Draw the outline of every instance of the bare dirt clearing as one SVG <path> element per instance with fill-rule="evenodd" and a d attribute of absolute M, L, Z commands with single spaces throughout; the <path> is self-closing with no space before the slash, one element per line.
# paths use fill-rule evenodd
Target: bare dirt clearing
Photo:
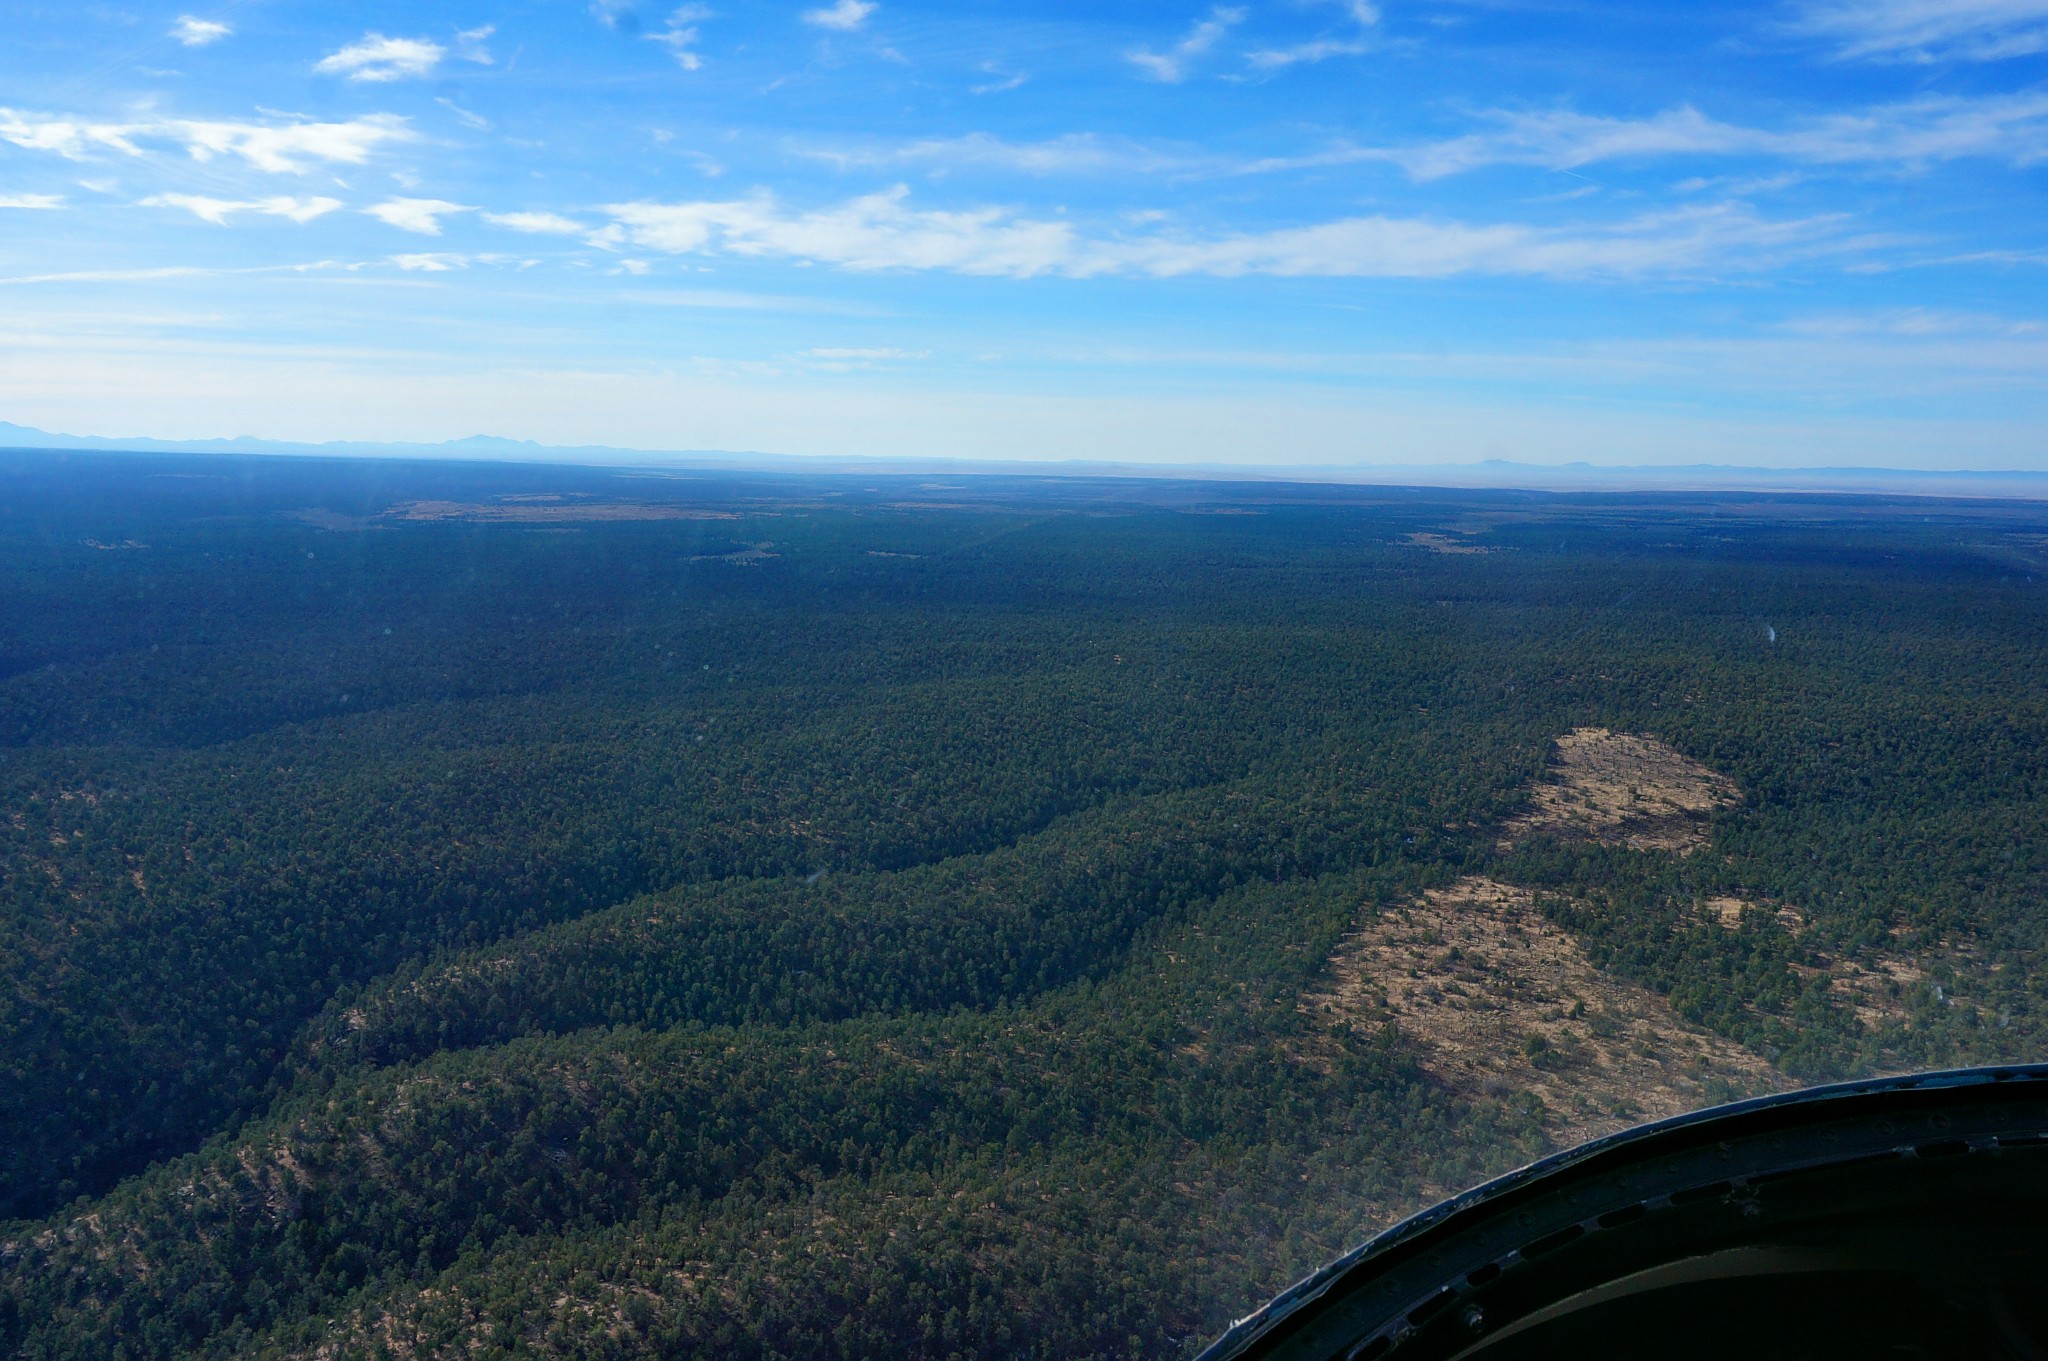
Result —
<path fill-rule="evenodd" d="M 1647 850 L 1687 852 L 1707 842 L 1707 820 L 1714 810 L 1739 802 L 1740 794 L 1732 780 L 1653 738 L 1615 733 L 1605 728 L 1582 727 L 1556 739 L 1551 771 L 1531 791 L 1531 809 L 1509 822 L 1502 849 L 1531 836 L 1545 834 Z"/>
<path fill-rule="evenodd" d="M 1681 1021 L 1662 997 L 1599 972 L 1570 935 L 1544 917 L 1529 891 L 1473 875 L 1401 908 L 1390 908 L 1355 932 L 1336 952 L 1329 989 L 1303 1002 L 1333 1026 L 1389 1021 L 1419 1050 L 1423 1067 L 1447 1087 L 1464 1095 L 1497 1099 L 1527 1090 L 1544 1105 L 1551 1134 L 1563 1145 L 1744 1094 L 1793 1085 L 1742 1046 Z"/>
<path fill-rule="evenodd" d="M 1736 896 L 1721 896 L 1707 899 L 1703 905 L 1718 924 L 1729 930 L 1740 930 L 1749 912 L 1762 912 L 1792 935 L 1799 935 L 1807 927 L 1804 915 L 1795 908 L 1784 904 L 1771 905 Z"/>
<path fill-rule="evenodd" d="M 1410 544 L 1443 554 L 1456 555 L 1475 555 L 1498 551 L 1490 547 L 1473 544 L 1446 534 L 1429 532 L 1414 532 L 1406 535 L 1405 540 Z"/>

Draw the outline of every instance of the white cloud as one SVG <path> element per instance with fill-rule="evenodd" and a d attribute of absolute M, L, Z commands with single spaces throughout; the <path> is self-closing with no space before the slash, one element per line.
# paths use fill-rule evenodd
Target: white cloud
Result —
<path fill-rule="evenodd" d="M 140 156 L 141 150 L 133 140 L 142 130 L 138 125 L 95 123 L 33 115 L 0 106 L 0 139 L 26 149 L 50 151 L 74 160 L 82 159 L 94 149 L 109 149 Z"/>
<path fill-rule="evenodd" d="M 1185 79 L 1191 62 L 1212 48 L 1229 30 L 1245 18 L 1245 9 L 1219 6 L 1211 10 L 1207 18 L 1197 23 L 1180 41 L 1163 53 L 1140 49 L 1127 54 L 1127 59 L 1157 80 L 1166 83 L 1178 83 Z"/>
<path fill-rule="evenodd" d="M 474 130 L 489 131 L 493 126 L 489 120 L 457 104 L 451 99 L 444 97 L 437 97 L 435 102 L 446 108 L 465 126 Z"/>
<path fill-rule="evenodd" d="M 213 275 L 226 272 L 189 266 L 171 266 L 140 269 L 77 271 L 0 278 L 0 284 L 17 285 L 52 283 L 92 282 L 127 283 L 162 279 Z"/>
<path fill-rule="evenodd" d="M 206 161 L 218 156 L 236 156 L 259 169 L 276 173 L 304 170 L 307 159 L 343 164 L 362 164 L 382 144 L 413 139 L 404 119 L 389 115 L 369 115 L 344 122 L 297 122 L 268 124 L 172 119 L 116 124 L 30 114 L 0 107 L 0 140 L 29 149 L 50 151 L 73 160 L 84 160 L 97 151 L 116 151 L 129 156 L 143 156 L 145 142 L 168 142 L 178 144 L 195 159 Z"/>
<path fill-rule="evenodd" d="M 972 94 L 981 95 L 1004 92 L 1018 88 L 1029 80 L 1028 72 L 1006 73 L 993 61 L 983 61 L 978 68 L 982 73 L 994 78 L 987 82 L 970 88 Z"/>
<path fill-rule="evenodd" d="M 372 151 L 386 142 L 412 140 L 404 119 L 389 115 L 369 115 L 345 122 L 262 125 L 221 122 L 180 121 L 166 126 L 196 159 L 206 160 L 215 155 L 235 155 L 260 169 L 277 173 L 301 170 L 306 159 L 345 164 L 364 164 Z"/>
<path fill-rule="evenodd" d="M 1839 247 L 1840 221 L 1829 217 L 1775 223 L 1731 204 L 1637 217 L 1621 223 L 1565 229 L 1372 216 L 1272 231 L 1200 238 L 1165 232 L 1087 238 L 1069 222 L 1026 219 L 1000 208 L 942 211 L 913 209 L 902 187 L 811 213 L 790 213 L 765 194 L 741 200 L 610 205 L 610 240 L 674 254 L 725 254 L 786 259 L 858 270 L 927 270 L 1006 277 L 1131 275 L 1157 277 L 1245 275 L 1436 278 L 1470 274 L 1569 277 L 1683 276 L 1719 269 L 1749 269 Z"/>
<path fill-rule="evenodd" d="M 884 144 L 792 145 L 790 152 L 841 167 L 929 166 L 936 170 L 993 169 L 1032 175 L 1132 175 L 1219 176 L 1281 173 L 1359 163 L 1395 164 L 1418 180 L 1432 180 L 1493 165 L 1527 165 L 1567 171 L 1599 162 L 1677 157 L 1766 157 L 1813 165 L 1875 165 L 1907 168 L 1965 158 L 2002 159 L 2020 166 L 2048 161 L 2048 93 L 1972 98 L 1934 97 L 1827 116 L 1775 129 L 1722 122 L 1687 106 L 1632 120 L 1564 111 L 1492 111 L 1479 115 L 1490 127 L 1464 136 L 1404 146 L 1339 145 L 1301 154 L 1237 160 L 1182 147 L 1080 133 L 1034 142 L 1011 142 L 984 133 Z M 1734 181 L 1696 179 L 1679 186 L 1689 192 L 1716 186 L 1740 194 L 1785 187 L 1783 175 Z"/>
<path fill-rule="evenodd" d="M 1840 57 L 1921 62 L 1944 60 L 1997 60 L 2048 51 L 2048 0 L 1828 0 L 1806 5 L 1793 30 L 1833 41 Z"/>
<path fill-rule="evenodd" d="M 1515 164 L 1570 169 L 1598 162 L 1676 156 L 1762 156 L 1813 164 L 1870 164 L 1904 166 L 1967 158 L 1994 158 L 2027 165 L 2048 158 L 2048 93 L 1976 98 L 1936 96 L 1813 119 L 1777 130 L 1721 122 L 1685 105 L 1647 118 L 1621 119 L 1563 111 L 1488 113 L 1491 130 L 1409 147 L 1349 147 L 1301 157 L 1270 158 L 1246 168 L 1269 171 L 1360 161 L 1386 161 L 1400 166 L 1418 179 L 1434 179 L 1490 165 Z"/>
<path fill-rule="evenodd" d="M 208 45 L 230 35 L 234 29 L 224 22 L 199 18 L 191 15 L 182 15 L 176 20 L 170 35 L 187 48 L 195 48 Z"/>
<path fill-rule="evenodd" d="M 927 359 L 931 355 L 929 350 L 908 350 L 890 347 L 813 347 L 802 352 L 805 357 L 823 362 L 820 367 L 839 369 L 858 367 L 869 367 L 880 363 Z"/>
<path fill-rule="evenodd" d="M 2040 321 L 1979 313 L 1944 311 L 1916 307 L 1862 312 L 1820 314 L 1796 318 L 1784 324 L 1781 329 L 1794 334 L 1831 337 L 1862 336 L 1916 337 L 1961 335 L 2001 337 L 2029 337 L 2041 335 L 2046 329 Z"/>
<path fill-rule="evenodd" d="M 472 207 L 443 200 L 396 197 L 362 211 L 394 227 L 421 235 L 437 236 L 441 234 L 440 217 L 474 211 Z"/>
<path fill-rule="evenodd" d="M 1356 39 L 1321 39 L 1277 49 L 1258 49 L 1247 53 L 1247 60 L 1252 66 L 1264 70 L 1276 70 L 1291 65 L 1305 63 L 1312 64 L 1335 57 L 1362 55 L 1372 50 L 1372 44 Z"/>
<path fill-rule="evenodd" d="M 801 17 L 805 23 L 835 31 L 850 32 L 860 28 L 880 6 L 870 0 L 837 0 L 831 6 L 805 11 Z"/>
<path fill-rule="evenodd" d="M 179 208 L 215 225 L 226 225 L 229 218 L 237 214 L 248 213 L 286 218 L 302 224 L 340 208 L 341 202 L 330 197 L 316 196 L 301 197 L 279 196 L 256 200 L 229 200 L 177 193 L 168 193 L 141 200 L 142 206 Z"/>
<path fill-rule="evenodd" d="M 541 211 L 520 211 L 507 213 L 486 213 L 482 215 L 486 221 L 521 233 L 548 235 L 576 235 L 587 230 L 586 225 L 556 213 Z"/>
<path fill-rule="evenodd" d="M 681 68 L 688 71 L 700 70 L 703 64 L 702 55 L 695 50 L 701 34 L 696 24 L 713 16 L 708 7 L 700 4 L 687 4 L 671 12 L 665 30 L 645 35 L 650 40 L 667 46 Z"/>
<path fill-rule="evenodd" d="M 446 49 L 427 39 L 392 38 L 370 31 L 359 41 L 332 53 L 315 64 L 315 71 L 326 74 L 341 74 L 354 81 L 385 82 L 428 75 L 446 54 Z"/>
<path fill-rule="evenodd" d="M 461 254 L 441 253 L 411 253 L 390 256 L 390 260 L 402 270 L 413 272 L 445 272 L 456 269 L 466 268 L 469 262 L 467 257 Z"/>
<path fill-rule="evenodd" d="M 1840 225 L 1834 218 L 1772 223 L 1736 207 L 1718 206 L 1691 211 L 1646 215 L 1617 224 L 1556 230 L 1515 224 L 1480 225 L 1424 219 L 1376 216 L 1201 242 L 1164 239 L 1119 251 L 1134 271 L 1165 277 L 1191 274 L 1442 278 L 1460 275 L 1521 275 L 1556 278 L 1680 276 L 1721 269 L 1758 267 L 1812 251 Z"/>
<path fill-rule="evenodd" d="M 639 202 L 606 208 L 627 241 L 672 254 L 721 251 L 734 254 L 793 258 L 862 269 L 931 269 L 1022 277 L 1060 271 L 1074 259 L 1078 242 L 1068 224 L 1015 220 L 1001 208 L 962 212 L 918 212 L 903 205 L 906 191 L 900 189 L 855 199 L 836 208 L 808 214 L 786 214 L 766 194 L 743 200 L 664 204 Z"/>
<path fill-rule="evenodd" d="M 1106 138 L 1090 133 L 1068 134 L 1038 142 L 1010 142 L 983 132 L 953 137 L 931 138 L 893 144 L 821 146 L 791 145 L 790 152 L 842 168 L 927 165 L 944 170 L 980 168 L 1035 175 L 1166 173 L 1216 167 L 1217 161 L 1175 150 L 1156 148 L 1122 138 Z"/>
<path fill-rule="evenodd" d="M 1256 69 L 1271 71 L 1298 64 L 1313 64 L 1337 57 L 1362 55 L 1375 49 L 1375 44 L 1355 34 L 1347 37 L 1324 37 L 1284 47 L 1259 49 L 1247 53 L 1247 60 Z M 1360 29 L 1376 27 L 1380 17 L 1378 10 L 1369 0 L 1337 0 L 1351 22 Z"/>
<path fill-rule="evenodd" d="M 42 193 L 0 194 L 0 209 L 45 210 L 61 209 L 66 205 L 63 196 Z"/>
<path fill-rule="evenodd" d="M 480 65 L 493 65 L 495 60 L 483 44 L 495 33 L 495 25 L 486 24 L 476 28 L 458 31 L 455 35 L 457 54 L 461 59 Z"/>

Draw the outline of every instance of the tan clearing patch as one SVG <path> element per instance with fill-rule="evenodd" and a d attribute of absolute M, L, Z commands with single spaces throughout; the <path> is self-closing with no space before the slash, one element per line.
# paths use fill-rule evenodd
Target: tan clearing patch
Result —
<path fill-rule="evenodd" d="M 1584 726 L 1556 739 L 1551 771 L 1531 789 L 1531 809 L 1510 821 L 1501 843 L 1503 849 L 1533 834 L 1547 834 L 1645 850 L 1689 852 L 1708 841 L 1707 819 L 1714 810 L 1739 802 L 1740 794 L 1732 780 L 1655 739 Z"/>
<path fill-rule="evenodd" d="M 1542 915 L 1530 891 L 1474 875 L 1402 907 L 1386 909 L 1346 940 L 1334 957 L 1330 989 L 1304 1001 L 1331 1025 L 1392 1023 L 1420 1051 L 1424 1068 L 1447 1087 L 1465 1096 L 1495 1099 L 1529 1091 L 1543 1105 L 1552 1136 L 1565 1146 L 1643 1121 L 1673 1115 L 1745 1093 L 1789 1086 L 1760 1056 L 1680 1020 L 1662 997 L 1598 972 L 1574 938 Z"/>
<path fill-rule="evenodd" d="M 1924 998 L 1928 982 L 1924 964 L 1904 954 L 1879 949 L 1864 949 L 1853 960 L 1828 953 L 1816 953 L 1807 957 L 1812 962 L 1791 964 L 1792 970 L 1804 979 L 1825 978 L 1834 1000 L 1849 1007 L 1865 1030 L 1879 1030 L 1888 1025 L 1907 1025 L 1915 1005 Z M 1792 935 L 1800 935 L 1808 925 L 1803 914 L 1789 905 L 1764 903 L 1730 896 L 1707 899 L 1702 906 L 1710 918 L 1729 930 L 1741 930 L 1747 913 L 1765 914 Z M 1944 997 L 1948 1005 L 1956 1005 L 1959 999 Z"/>
<path fill-rule="evenodd" d="M 1413 532 L 1404 536 L 1407 543 L 1442 554 L 1461 555 L 1474 555 L 1496 551 L 1491 548 L 1470 543 L 1445 534 L 1429 532 Z"/>
<path fill-rule="evenodd" d="M 1742 927 L 1746 914 L 1752 911 L 1766 913 L 1790 934 L 1798 935 L 1806 928 L 1805 916 L 1795 908 L 1781 904 L 1774 906 L 1735 896 L 1722 896 L 1707 899 L 1703 905 L 1709 915 L 1721 926 L 1730 930 L 1738 930 Z"/>
<path fill-rule="evenodd" d="M 721 554 L 703 554 L 691 556 L 692 562 L 717 561 L 743 566 L 751 566 L 781 556 L 772 551 L 773 544 L 764 542 Z"/>
<path fill-rule="evenodd" d="M 1911 995 L 1925 983 L 1925 971 L 1911 960 L 1874 952 L 1864 961 L 1835 961 L 1828 967 L 1830 993 L 1851 1007 L 1860 1023 L 1870 1029 L 1879 1029 L 1888 1024 L 1905 1024 L 1911 1009 Z"/>
<path fill-rule="evenodd" d="M 447 501 L 411 501 L 392 506 L 382 518 L 409 521 L 472 521 L 538 523 L 601 521 L 730 520 L 741 518 L 737 512 L 702 509 L 655 503 L 600 502 L 553 504 L 524 501 L 513 503 L 467 503 Z"/>

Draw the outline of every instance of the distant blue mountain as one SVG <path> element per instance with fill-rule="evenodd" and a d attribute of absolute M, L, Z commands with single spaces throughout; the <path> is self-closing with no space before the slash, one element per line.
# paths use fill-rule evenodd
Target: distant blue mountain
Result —
<path fill-rule="evenodd" d="M 166 440 L 149 437 L 109 437 L 60 434 L 0 421 L 0 448 L 75 449 L 178 453 L 211 453 L 500 459 L 526 461 L 590 461 L 595 458 L 627 462 L 667 461 L 696 455 L 648 452 L 597 446 L 558 447 L 482 434 L 437 443 L 340 441 L 313 443 L 268 440 L 244 436 L 228 439 Z M 704 457 L 723 456 L 712 452 Z"/>

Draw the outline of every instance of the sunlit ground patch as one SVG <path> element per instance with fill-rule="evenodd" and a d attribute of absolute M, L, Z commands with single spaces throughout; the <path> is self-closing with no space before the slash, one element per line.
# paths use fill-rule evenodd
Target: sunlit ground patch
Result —
<path fill-rule="evenodd" d="M 1583 727 L 1557 738 L 1550 772 L 1532 788 L 1530 808 L 1510 822 L 1502 842 L 1503 848 L 1534 836 L 1549 835 L 1569 840 L 1588 840 L 1642 850 L 1687 852 L 1707 842 L 1709 818 L 1715 810 L 1738 803 L 1741 795 L 1732 780 L 1655 739 L 1613 732 L 1605 728 Z"/>
<path fill-rule="evenodd" d="M 1435 1079 L 1464 1096 L 1499 1099 L 1527 1091 L 1543 1104 L 1550 1134 L 1562 1145 L 1745 1094 L 1791 1085 L 1758 1055 L 1680 1019 L 1664 998 L 1599 972 L 1573 937 L 1544 916 L 1528 890 L 1473 875 L 1403 906 L 1385 909 L 1346 940 L 1335 955 L 1329 987 L 1305 1002 L 1331 1025 L 1394 1024 Z"/>

